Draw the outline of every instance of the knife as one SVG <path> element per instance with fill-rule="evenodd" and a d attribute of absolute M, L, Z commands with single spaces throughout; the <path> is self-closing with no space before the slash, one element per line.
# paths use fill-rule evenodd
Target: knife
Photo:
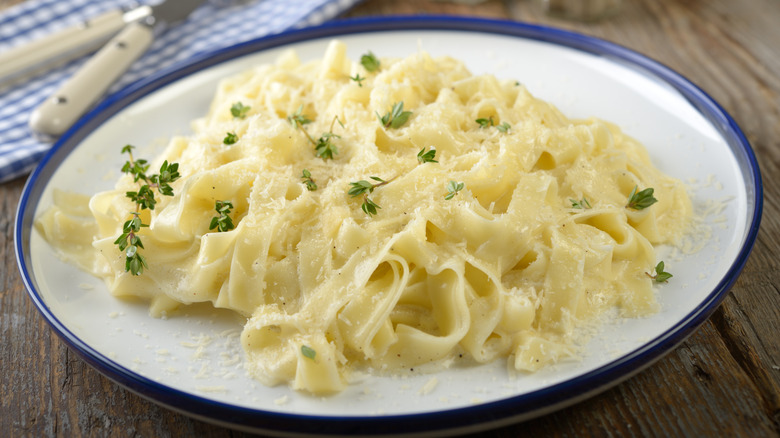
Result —
<path fill-rule="evenodd" d="M 85 55 L 96 50 L 126 25 L 149 16 L 152 10 L 148 5 L 111 10 L 74 26 L 34 41 L 0 53 L 0 85 L 6 84 L 33 72 Z"/>
<path fill-rule="evenodd" d="M 149 15 L 129 24 L 90 59 L 50 97 L 43 102 L 30 116 L 29 125 L 35 134 L 52 139 L 60 136 L 78 120 L 132 64 L 138 58 L 148 49 L 155 37 L 171 26 L 186 18 L 206 0 L 171 0 L 150 7 Z"/>

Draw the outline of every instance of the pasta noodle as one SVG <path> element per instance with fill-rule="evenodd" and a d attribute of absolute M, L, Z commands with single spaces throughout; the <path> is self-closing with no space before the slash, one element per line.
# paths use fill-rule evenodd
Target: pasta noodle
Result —
<path fill-rule="evenodd" d="M 683 184 L 655 169 L 644 147 L 612 124 L 596 119 L 570 120 L 550 104 L 533 97 L 523 85 L 489 75 L 473 76 L 460 61 L 417 53 L 403 59 L 381 59 L 381 69 L 372 73 L 346 57 L 346 46 L 334 40 L 321 59 L 304 63 L 293 53 L 221 82 L 207 115 L 193 123 L 193 135 L 174 138 L 155 163 L 178 162 L 181 178 L 172 184 L 176 195 L 160 199 L 156 208 L 141 215 L 150 226 L 141 231 L 148 268 L 138 277 L 125 271 L 125 256 L 114 244 L 135 205 L 124 194 L 138 186 L 128 174 L 113 189 L 90 197 L 58 192 L 52 208 L 36 220 L 40 233 L 82 268 L 105 279 L 111 294 L 149 298 L 153 315 L 168 312 L 183 304 L 209 302 L 248 317 L 241 338 L 248 372 L 268 386 L 286 382 L 296 389 L 318 394 L 342 391 L 356 368 L 393 372 L 457 358 L 483 363 L 506 357 L 516 370 L 532 371 L 574 355 L 577 329 L 613 307 L 629 318 L 647 315 L 658 309 L 650 276 L 657 262 L 654 245 L 678 243 L 691 219 L 691 205 Z M 209 229 L 216 200 L 231 200 L 234 229 L 222 232 Z M 376 184 L 367 197 L 379 208 L 370 216 L 360 206 L 367 198 L 348 194 L 350 183 L 364 180 Z M 653 188 L 657 202 L 644 210 L 625 207 L 634 189 Z M 384 126 L 380 119 L 402 101 L 409 118 L 401 126 Z M 337 150 L 332 159 L 316 155 L 312 140 L 326 132 Z M 249 109 L 245 117 L 234 117 L 230 107 L 239 101 Z M 435 150 L 435 163 L 416 159 L 420 152 Z M 306 168 L 318 189 L 308 190 L 301 173 Z M 237 136 L 235 144 L 224 144 L 226 132 Z M 462 183 L 460 190 L 447 190 L 449 182 Z M 309 119 L 296 123 L 294 114 Z"/>

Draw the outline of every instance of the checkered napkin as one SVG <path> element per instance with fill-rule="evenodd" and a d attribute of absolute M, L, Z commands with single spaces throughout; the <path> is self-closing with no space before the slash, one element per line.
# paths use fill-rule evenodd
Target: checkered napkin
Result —
<path fill-rule="evenodd" d="M 156 38 L 149 50 L 116 82 L 107 94 L 112 93 L 159 70 L 198 54 L 266 35 L 297 28 L 319 24 L 338 15 L 361 0 L 209 0 L 200 7 L 185 21 L 169 29 Z M 29 115 L 41 102 L 51 95 L 87 60 L 87 56 L 10 87 L 0 88 L 0 183 L 28 174 L 52 145 L 33 138 L 28 126 Z M 27 0 L 19 5 L 0 11 L 0 52 L 74 25 L 113 9 L 146 3 L 153 4 L 158 1 L 143 0 L 131 3 L 127 0 Z"/>

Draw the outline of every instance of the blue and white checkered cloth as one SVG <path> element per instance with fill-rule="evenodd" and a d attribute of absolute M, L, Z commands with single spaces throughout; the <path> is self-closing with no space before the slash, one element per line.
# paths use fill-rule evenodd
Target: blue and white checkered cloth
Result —
<path fill-rule="evenodd" d="M 172 64 L 186 60 L 194 55 L 270 34 L 318 24 L 335 17 L 361 0 L 210 0 L 196 10 L 188 19 L 160 35 L 145 54 L 109 89 L 109 94 Z M 33 138 L 28 126 L 29 115 L 40 103 L 55 92 L 63 82 L 75 72 L 88 57 L 83 57 L 9 88 L 0 88 L 0 182 L 6 182 L 29 173 L 52 145 Z M 134 4 L 126 0 L 29 0 L 16 6 L 0 11 L 0 52 L 74 25 L 113 9 Z M 155 4 L 159 1 L 143 0 L 137 3 Z"/>

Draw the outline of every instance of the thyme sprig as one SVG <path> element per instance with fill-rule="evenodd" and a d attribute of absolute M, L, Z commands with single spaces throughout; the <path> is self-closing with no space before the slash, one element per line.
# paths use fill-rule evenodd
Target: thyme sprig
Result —
<path fill-rule="evenodd" d="M 370 51 L 369 52 L 361 56 L 361 63 L 365 69 L 369 72 L 374 72 L 380 69 L 381 63 L 379 59 Z"/>
<path fill-rule="evenodd" d="M 573 209 L 588 209 L 592 208 L 590 203 L 589 202 L 586 197 L 583 196 L 579 201 L 572 199 L 568 199 L 571 203 Z"/>
<path fill-rule="evenodd" d="M 213 217 L 210 223 L 209 230 L 217 229 L 219 233 L 229 231 L 235 228 L 232 218 L 229 215 L 234 206 L 230 201 L 224 200 L 225 201 L 217 200 L 215 203 L 215 209 L 219 216 Z"/>
<path fill-rule="evenodd" d="M 223 140 L 223 144 L 227 145 L 231 145 L 236 143 L 238 140 L 238 135 L 234 132 L 227 132 L 225 137 Z"/>
<path fill-rule="evenodd" d="M 435 159 L 436 151 L 433 147 L 428 151 L 426 152 L 424 147 L 417 153 L 417 159 L 420 164 L 429 163 L 427 162 L 435 163 L 439 163 Z"/>
<path fill-rule="evenodd" d="M 301 105 L 296 112 L 286 118 L 297 130 L 299 127 L 311 144 L 314 145 L 316 156 L 325 159 L 333 159 L 334 155 L 338 154 L 338 149 L 332 139 L 337 139 L 341 137 L 333 132 L 336 121 L 344 129 L 344 125 L 336 115 L 331 123 L 329 131 L 322 134 L 316 141 L 302 126 L 312 122 L 306 115 L 302 113 L 303 106 Z"/>
<path fill-rule="evenodd" d="M 133 275 L 138 275 L 142 274 L 144 269 L 148 267 L 145 257 L 139 253 L 139 249 L 144 249 L 143 243 L 138 235 L 142 227 L 148 227 L 149 225 L 142 222 L 138 212 L 131 212 L 132 218 L 123 224 L 123 233 L 113 242 L 118 246 L 119 250 L 125 252 L 125 271 L 129 272 Z"/>
<path fill-rule="evenodd" d="M 663 261 L 659 261 L 659 263 L 654 267 L 655 275 L 646 272 L 645 274 L 652 279 L 657 283 L 665 283 L 674 276 L 670 273 L 665 271 L 665 266 Z"/>
<path fill-rule="evenodd" d="M 446 189 L 448 193 L 445 196 L 445 200 L 450 200 L 460 191 L 465 187 L 465 182 L 458 182 L 451 180 L 446 184 Z"/>
<path fill-rule="evenodd" d="M 398 128 L 405 124 L 413 112 L 403 110 L 404 103 L 401 101 L 393 104 L 391 111 L 382 116 L 376 113 L 382 125 L 386 128 Z"/>
<path fill-rule="evenodd" d="M 487 118 L 479 118 L 474 121 L 479 125 L 480 130 L 481 129 L 495 126 L 500 132 L 505 133 L 512 127 L 508 122 L 503 122 L 497 126 L 495 123 L 492 116 L 491 116 Z"/>
<path fill-rule="evenodd" d="M 474 121 L 478 124 L 479 124 L 480 129 L 489 128 L 487 127 L 495 126 L 495 124 L 491 115 L 490 117 L 486 118 L 479 118 Z"/>
<path fill-rule="evenodd" d="M 371 179 L 378 182 L 374 183 L 364 180 L 354 182 L 350 182 L 350 188 L 347 193 L 352 197 L 363 196 L 363 202 L 361 206 L 362 209 L 367 215 L 372 216 L 377 214 L 377 210 L 382 208 L 367 196 L 374 191 L 375 188 L 388 184 L 392 180 L 384 180 L 375 176 L 370 176 Z"/>
<path fill-rule="evenodd" d="M 312 360 L 315 360 L 316 356 L 316 351 L 312 348 L 306 345 L 302 345 L 301 348 L 301 354 L 305 357 Z"/>
<path fill-rule="evenodd" d="M 354 76 L 350 76 L 349 78 L 353 81 L 358 83 L 359 87 L 362 87 L 362 82 L 368 78 L 364 77 L 361 77 L 359 73 L 358 73 Z"/>
<path fill-rule="evenodd" d="M 332 132 L 323 133 L 321 137 L 317 141 L 315 144 L 315 152 L 317 157 L 324 159 L 333 159 L 333 155 L 338 154 L 338 149 L 332 141 L 335 138 L 340 138 L 340 135 L 335 134 L 331 131 Z"/>
<path fill-rule="evenodd" d="M 303 169 L 301 178 L 306 187 L 309 191 L 315 191 L 319 188 L 318 187 L 316 183 L 312 177 L 311 172 L 307 169 Z"/>
<path fill-rule="evenodd" d="M 252 108 L 249 106 L 245 106 L 241 101 L 234 103 L 231 107 L 230 111 L 232 116 L 235 118 L 243 119 L 247 116 L 249 111 Z"/>
<path fill-rule="evenodd" d="M 635 186 L 629 196 L 626 206 L 628 208 L 636 210 L 641 210 L 651 206 L 652 205 L 657 202 L 657 199 L 653 196 L 654 190 L 653 188 L 648 188 L 641 191 L 637 192 L 638 186 Z"/>
<path fill-rule="evenodd" d="M 119 250 L 125 252 L 125 270 L 133 275 L 140 275 L 148 266 L 144 257 L 140 254 L 139 249 L 145 249 L 139 234 L 142 228 L 150 226 L 148 224 L 144 224 L 140 216 L 140 212 L 145 209 L 154 210 L 157 200 L 155 196 L 155 189 L 160 195 L 173 196 L 173 188 L 169 185 L 181 177 L 178 171 L 178 163 L 169 163 L 164 161 L 158 174 L 146 175 L 150 166 L 145 159 L 135 159 L 132 152 L 134 146 L 128 144 L 121 149 L 122 153 L 128 154 L 128 159 L 122 167 L 122 172 L 133 176 L 133 181 L 139 184 L 139 189 L 135 191 L 127 191 L 126 195 L 135 205 L 135 209 L 130 213 L 131 218 L 123 224 L 122 233 L 113 243 L 118 246 Z"/>
<path fill-rule="evenodd" d="M 313 122 L 306 115 L 302 113 L 303 109 L 303 105 L 300 105 L 296 111 L 296 112 L 292 114 L 287 116 L 287 119 L 296 129 L 301 126 Z"/>

